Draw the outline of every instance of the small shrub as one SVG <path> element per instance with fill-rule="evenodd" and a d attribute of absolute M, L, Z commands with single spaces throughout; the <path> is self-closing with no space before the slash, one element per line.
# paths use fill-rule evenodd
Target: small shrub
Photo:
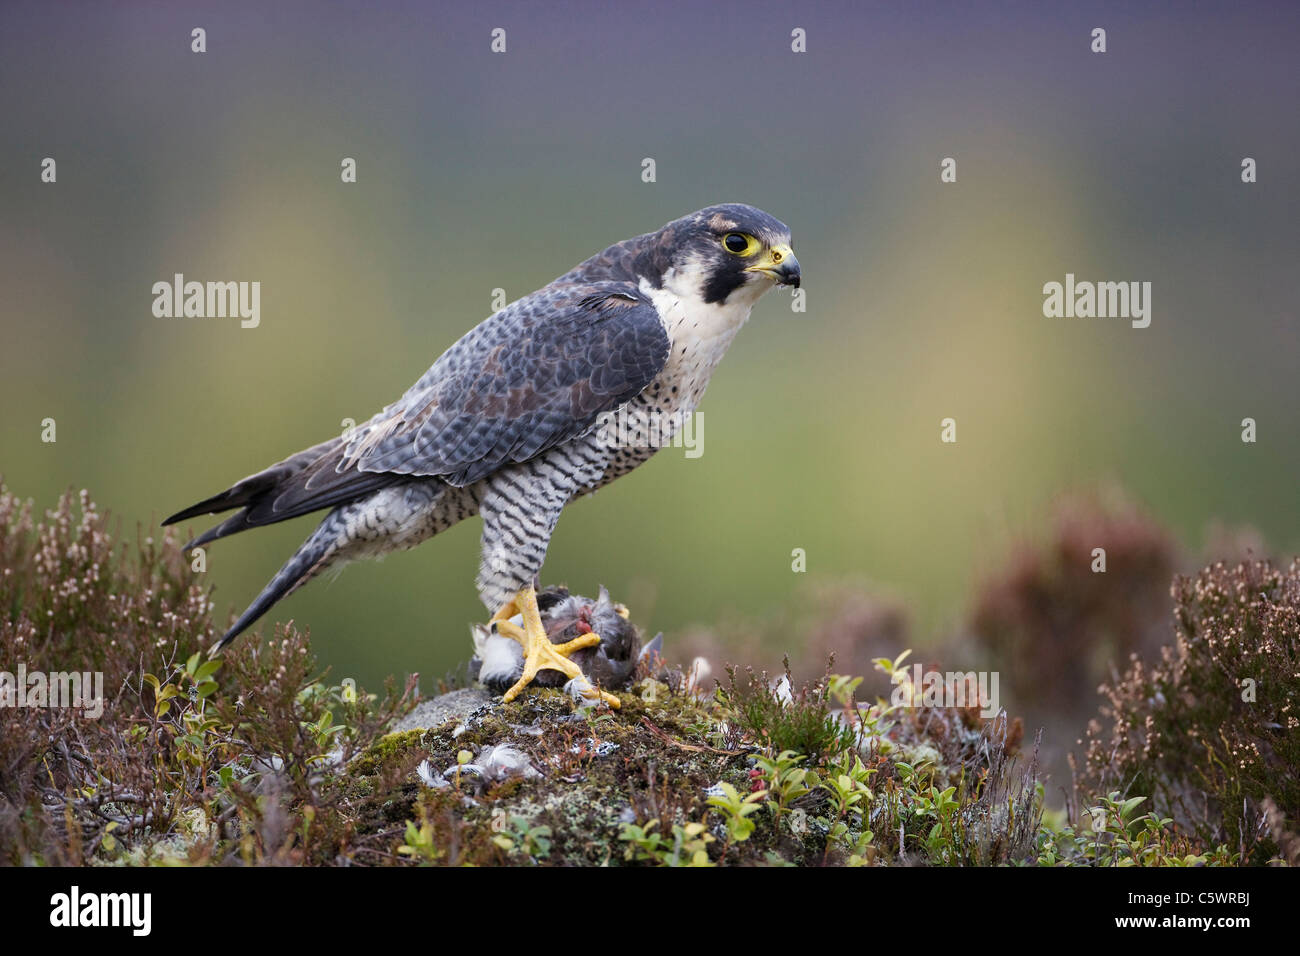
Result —
<path fill-rule="evenodd" d="M 707 830 L 703 823 L 689 822 L 685 824 L 673 824 L 671 838 L 659 832 L 660 821 L 656 818 L 648 821 L 644 826 L 628 823 L 621 824 L 619 840 L 625 844 L 624 858 L 629 861 L 641 862 L 670 867 L 710 867 L 714 865 L 709 858 L 707 847 L 716 840 Z"/>
<path fill-rule="evenodd" d="M 1107 703 L 1088 728 L 1082 782 L 1088 792 L 1150 794 L 1153 812 L 1192 829 L 1206 844 L 1226 843 L 1252 862 L 1262 862 L 1281 848 L 1273 833 L 1295 832 L 1300 821 L 1300 559 L 1282 571 L 1266 561 L 1247 561 L 1230 568 L 1220 563 L 1206 568 L 1194 577 L 1178 577 L 1172 587 L 1176 644 L 1163 649 L 1159 662 L 1150 666 L 1135 657 L 1123 677 L 1102 688 Z"/>
<path fill-rule="evenodd" d="M 218 662 L 202 658 L 217 635 L 208 594 L 169 530 L 158 539 L 137 533 L 135 543 L 119 543 L 87 493 L 65 494 L 42 521 L 0 484 L 0 670 L 103 673 L 104 710 L 97 718 L 77 707 L 0 707 L 0 863 L 76 865 L 113 861 L 325 862 L 347 851 L 352 825 L 343 775 L 324 772 L 345 763 L 411 702 L 413 688 L 381 698 L 323 681 L 304 635 L 284 625 L 269 644 L 251 634 Z"/>
<path fill-rule="evenodd" d="M 787 659 L 783 680 L 774 687 L 765 671 L 757 675 L 747 667 L 744 679 L 738 681 L 735 667 L 727 667 L 729 684 L 725 691 L 719 689 L 719 703 L 735 712 L 742 727 L 774 754 L 787 750 L 807 756 L 815 763 L 852 746 L 856 736 L 854 729 L 836 718 L 828 709 L 832 699 L 828 664 L 825 678 L 794 691 Z"/>
<path fill-rule="evenodd" d="M 1094 495 L 1068 498 L 1056 505 L 1047 539 L 1041 543 L 1021 542 L 1003 567 L 982 584 L 970 622 L 975 637 L 993 656 L 1017 705 L 1067 714 L 1091 712 L 1096 688 L 1112 667 L 1136 652 L 1153 651 L 1163 642 L 1169 608 L 1168 588 L 1179 556 L 1171 537 L 1148 515 L 1126 499 L 1104 500 Z M 1105 549 L 1106 571 L 1093 572 L 1094 550 Z"/>

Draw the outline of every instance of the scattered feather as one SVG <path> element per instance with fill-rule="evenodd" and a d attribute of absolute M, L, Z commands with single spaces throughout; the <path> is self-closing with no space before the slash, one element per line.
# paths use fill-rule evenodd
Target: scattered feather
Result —
<path fill-rule="evenodd" d="M 419 765 L 416 771 L 419 778 L 427 787 L 440 789 L 448 787 L 449 785 L 442 775 L 436 772 L 432 767 L 429 760 L 425 759 Z"/>

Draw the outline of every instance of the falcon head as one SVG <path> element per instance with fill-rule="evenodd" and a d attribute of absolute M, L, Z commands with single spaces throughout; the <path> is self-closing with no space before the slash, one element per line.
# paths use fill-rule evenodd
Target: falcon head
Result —
<path fill-rule="evenodd" d="M 799 287 L 801 279 L 800 265 L 792 250 L 790 230 L 785 224 L 759 209 L 745 204 L 722 204 L 705 208 L 666 225 L 655 237 L 658 248 L 667 255 L 668 264 L 678 281 L 696 284 L 703 301 L 713 304 L 755 300 L 774 285 Z"/>
<path fill-rule="evenodd" d="M 557 282 L 614 280 L 647 282 L 657 290 L 669 286 L 684 297 L 713 305 L 751 305 L 766 291 L 778 285 L 799 287 L 801 279 L 800 266 L 790 246 L 790 231 L 785 224 L 757 208 L 743 204 L 713 205 L 666 224 L 660 230 L 617 243 L 581 264 Z"/>
<path fill-rule="evenodd" d="M 667 287 L 685 299 L 715 305 L 750 307 L 763 293 L 777 285 L 799 287 L 801 279 L 800 266 L 792 250 L 789 227 L 763 211 L 745 204 L 724 204 L 707 207 L 666 224 L 660 230 L 616 243 L 557 279 L 557 283 L 615 280 L 647 283 L 657 290 Z"/>

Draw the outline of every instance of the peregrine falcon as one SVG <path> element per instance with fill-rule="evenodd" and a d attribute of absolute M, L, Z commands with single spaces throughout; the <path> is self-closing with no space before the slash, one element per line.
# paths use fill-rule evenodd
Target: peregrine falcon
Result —
<path fill-rule="evenodd" d="M 494 631 L 518 641 L 524 650 L 524 674 L 503 696 L 510 701 L 544 668 L 578 679 L 584 675 L 569 655 L 600 642 L 595 633 L 552 645 L 539 614 L 535 586 L 554 528 L 565 505 L 631 471 L 671 439 L 673 428 L 695 409 L 717 364 L 761 295 L 776 285 L 799 287 L 801 275 L 784 223 L 744 203 L 703 208 L 653 232 L 614 244 L 543 287 L 495 312 L 454 343 L 400 399 L 348 433 L 299 452 L 166 519 L 164 526 L 201 515 L 241 509 L 186 545 L 187 550 L 238 532 L 329 508 L 321 523 L 212 649 L 218 652 L 280 600 L 329 567 L 413 547 L 467 517 L 482 516 L 482 553 L 476 584 Z M 627 441 L 626 431 L 600 427 L 610 413 L 658 423 L 656 442 Z M 590 692 L 617 708 L 618 698 L 593 688 Z"/>

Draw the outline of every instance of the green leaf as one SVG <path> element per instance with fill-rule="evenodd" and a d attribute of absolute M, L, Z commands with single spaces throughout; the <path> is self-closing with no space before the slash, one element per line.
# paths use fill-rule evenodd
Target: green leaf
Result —
<path fill-rule="evenodd" d="M 208 661 L 202 664 L 193 674 L 195 682 L 202 682 L 215 673 L 221 666 L 223 662 L 220 659 Z"/>
<path fill-rule="evenodd" d="M 1127 820 L 1134 808 L 1147 799 L 1144 795 L 1127 799 L 1121 806 L 1119 811 L 1121 819 Z"/>

